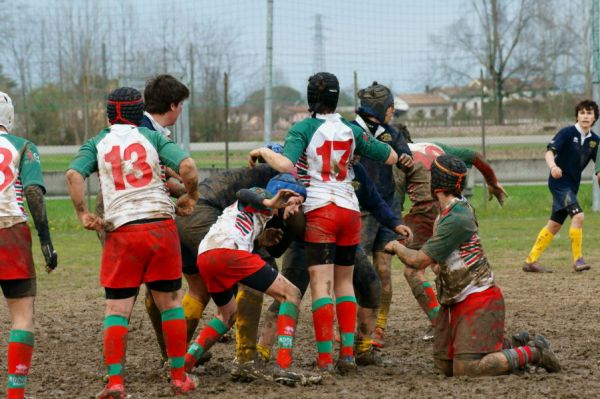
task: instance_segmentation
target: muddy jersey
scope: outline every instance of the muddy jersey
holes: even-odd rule
[[[350,162],[354,153],[383,163],[389,157],[391,150],[389,146],[377,140],[357,126],[349,123],[338,114],[332,114],[322,115],[318,114],[313,118],[307,118],[291,127],[287,135],[285,141],[283,154],[297,166],[299,177],[307,187],[307,198],[303,205],[303,209],[305,213],[332,203],[343,208],[359,211],[359,206],[351,182],[355,176]]]
[[[377,188],[382,198],[391,206],[393,202],[395,189],[393,174],[394,169],[402,168],[401,164],[393,165],[386,165],[367,158],[361,158],[360,163],[365,169]],[[373,136],[379,141],[389,145],[399,156],[402,154],[412,155],[410,150],[403,135],[397,131],[392,126],[386,125],[379,125]],[[369,132],[369,128],[363,118],[359,114],[352,123],[362,128],[365,132]]]
[[[480,292],[494,285],[494,278],[490,266],[484,253],[478,232],[477,223],[472,209],[465,199],[455,199],[439,216],[434,229],[434,234],[423,246],[421,250],[439,264],[441,269],[437,279],[438,296],[441,304],[448,305],[460,302],[473,293]]]
[[[397,168],[394,171],[395,182],[400,192],[405,192],[412,203],[418,203],[422,202],[433,201],[434,199],[431,193],[430,183],[431,175],[431,165],[438,156],[445,154],[456,156],[464,162],[469,169],[472,166],[477,152],[464,148],[459,148],[445,145],[438,143],[409,143],[409,147],[413,155],[414,166],[407,171],[401,170]]]
[[[25,187],[32,185],[38,185],[45,191],[43,178],[41,170],[39,153],[35,145],[27,140],[7,133],[0,133],[0,228],[6,228],[27,220],[27,214],[24,207],[23,194]]]
[[[272,212],[268,209],[258,209],[242,201],[239,200],[227,207],[212,226],[209,231],[201,242],[198,249],[198,255],[209,250],[223,248],[241,250],[252,252],[254,248],[254,242],[264,229],[267,223],[272,217]],[[252,188],[255,190],[266,198],[266,193],[264,189]]]
[[[98,170],[104,202],[106,230],[111,231],[126,223],[136,220],[156,217],[167,214],[174,217],[174,205],[169,197],[161,176],[161,163],[178,172],[180,162],[189,156],[182,149],[159,133],[142,127],[140,128],[130,125],[117,124],[103,130],[95,137],[86,142],[80,149],[76,157],[69,165],[69,169],[74,169],[85,177]]]
[[[260,164],[253,168],[239,168],[221,171],[210,176],[199,183],[198,188],[200,195],[200,199],[221,210],[227,208],[230,204],[236,200],[236,194],[240,189],[254,187],[265,187],[270,179],[279,173],[277,171],[266,164]]]

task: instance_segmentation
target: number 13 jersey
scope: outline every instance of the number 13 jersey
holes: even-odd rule
[[[333,203],[340,207],[359,211],[359,206],[351,182],[355,176],[350,163],[354,153],[384,163],[387,159],[391,151],[391,147],[379,141],[359,127],[348,122],[338,114],[317,115],[313,118],[308,118],[295,124],[289,131],[285,140],[283,155],[292,161],[297,166],[299,178],[307,187],[307,198],[303,205],[303,209],[305,213]]]
[[[98,170],[104,202],[106,230],[111,231],[128,222],[167,214],[174,218],[174,205],[170,199],[162,177],[161,163],[178,172],[180,162],[189,156],[183,150],[160,134],[145,128],[140,128],[130,125],[116,124],[102,131],[83,145],[69,167],[86,177]]]

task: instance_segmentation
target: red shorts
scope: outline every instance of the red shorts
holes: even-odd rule
[[[7,228],[0,229],[0,280],[30,279],[36,277],[32,254],[32,242],[31,233],[27,223],[23,222]]]
[[[405,225],[411,229],[413,233],[413,240],[407,247],[411,249],[420,249],[429,238],[431,238],[433,234],[433,229],[435,221],[440,212],[438,201],[429,201],[413,205],[407,214],[403,218]]]
[[[172,219],[150,223],[126,225],[106,234],[106,240],[102,255],[100,278],[101,286],[108,288],[127,288],[138,287],[143,283],[165,280],[175,280],[181,277],[182,273],[180,244],[175,223]]]
[[[262,268],[266,263],[260,256],[246,251],[220,248],[204,252],[197,257],[197,265],[201,276],[206,286],[209,293],[218,293],[228,290],[241,280],[253,274]]]
[[[456,355],[466,354],[473,355],[483,355],[501,350],[504,334],[505,307],[502,293],[499,287],[493,286],[484,291],[469,295],[464,301],[448,306],[442,306],[436,320],[434,343],[434,358],[444,360],[451,360]]]
[[[311,243],[334,243],[339,246],[344,246],[357,245],[360,243],[361,223],[361,216],[360,212],[340,207],[332,203],[326,206],[310,211],[305,215],[306,219],[306,224],[304,240]]]

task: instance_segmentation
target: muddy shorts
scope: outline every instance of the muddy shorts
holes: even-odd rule
[[[349,209],[340,207],[334,204],[329,205],[310,211],[305,214],[306,222],[304,241],[308,243],[334,243],[340,246],[350,246],[359,244],[360,240],[361,220],[359,212]]]
[[[236,284],[247,277],[252,275],[267,264],[259,255],[240,250],[219,248],[210,250],[199,254],[197,258],[197,266],[209,293],[218,293],[230,289]]]
[[[361,217],[361,246],[368,255],[372,255],[375,252],[382,252],[385,245],[389,242],[397,239],[398,237],[397,233],[379,223],[371,213],[364,213]],[[401,205],[399,200],[395,196],[390,207],[396,215],[401,216]]]
[[[505,309],[502,293],[499,287],[493,286],[484,291],[469,295],[465,300],[453,305],[441,307],[437,317],[434,333],[434,358],[441,360],[451,360],[457,355],[484,355],[502,350],[504,331]]]
[[[106,288],[128,288],[137,287],[144,283],[157,281],[176,280],[181,278],[181,261],[180,244],[174,220],[165,220],[150,223],[126,225],[106,234],[106,242],[103,250],[100,277],[101,285]]]
[[[29,279],[36,277],[32,254],[32,240],[30,230],[26,222],[22,222],[7,228],[0,229],[0,280]]]
[[[190,275],[198,274],[197,259],[199,245],[211,227],[222,213],[222,210],[202,200],[199,200],[192,214],[184,217],[177,216],[175,220],[181,244],[182,268],[183,273]]]
[[[414,204],[404,218],[404,223],[413,231],[413,240],[407,247],[411,249],[420,249],[427,240],[432,237],[434,224],[436,219],[439,214],[439,201],[428,201]]]
[[[572,217],[579,213],[584,212],[579,204],[575,193],[569,189],[556,189],[550,190],[553,197],[552,212],[550,219],[562,225],[568,216]]]

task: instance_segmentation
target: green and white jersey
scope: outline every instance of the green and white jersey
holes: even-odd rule
[[[38,185],[45,191],[38,150],[34,144],[23,138],[3,132],[0,135],[0,228],[6,228],[16,224],[21,223],[27,220],[27,214],[24,207],[23,194],[26,187],[32,185]]]
[[[166,214],[174,216],[174,205],[170,199],[161,175],[161,163],[178,172],[180,162],[189,155],[158,132],[129,125],[117,124],[101,131],[96,137],[87,141],[80,149],[76,157],[69,165],[69,169],[74,169],[85,177],[98,170],[104,202],[106,230],[111,231],[126,223],[136,220],[155,217]]]
[[[484,253],[480,238],[478,234],[478,226],[472,208],[465,199],[454,199],[438,217],[434,229],[434,234],[423,246],[421,250],[440,265],[440,272],[437,277],[438,298],[441,304],[450,305],[463,301],[468,295],[486,290],[494,284],[494,277],[490,266]]]
[[[359,211],[359,206],[351,183],[354,178],[354,173],[350,163],[355,153],[384,163],[390,155],[391,147],[379,141],[359,127],[350,123],[337,114],[317,114],[315,118],[308,118],[292,126],[287,135],[285,141],[283,154],[296,165],[299,178],[307,186],[307,198],[303,205],[303,209],[305,213],[333,203],[340,207]]]

